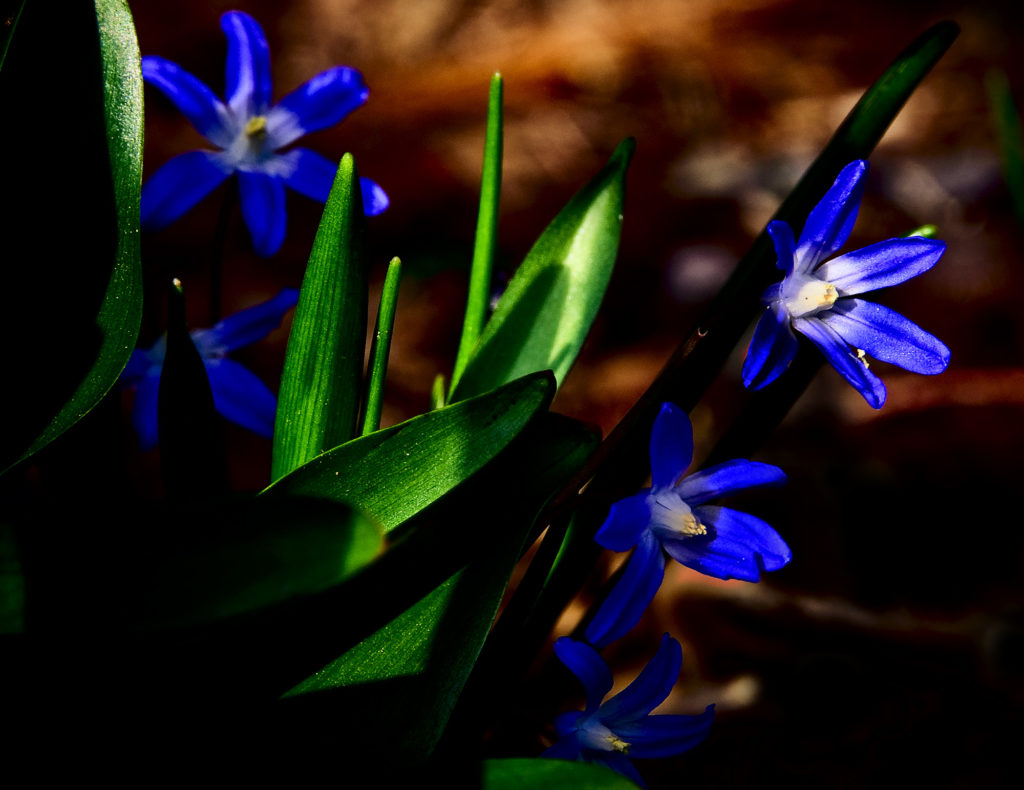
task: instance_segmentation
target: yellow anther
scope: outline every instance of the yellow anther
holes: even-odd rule
[[[265,116],[255,116],[248,120],[245,127],[245,132],[248,137],[259,137],[266,134],[267,120]]]
[[[616,751],[624,753],[628,751],[630,744],[623,740],[613,733],[607,737],[607,741],[612,751]]]

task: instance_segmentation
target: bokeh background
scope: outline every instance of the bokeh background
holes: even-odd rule
[[[218,15],[235,7],[259,19],[270,41],[276,100],[332,64],[358,66],[371,88],[369,102],[338,126],[306,137],[303,143],[335,159],[347,151],[391,196],[391,209],[370,222],[369,241],[375,292],[392,255],[405,263],[383,422],[390,425],[424,410],[435,374],[450,372],[458,339],[475,218],[488,82],[495,70],[505,78],[505,151],[497,286],[508,277],[546,224],[627,135],[636,138],[618,267],[594,331],[554,408],[609,431],[647,386],[782,199],[863,91],[910,41],[936,20],[954,19],[962,35],[914,95],[877,149],[851,249],[934,222],[949,249],[934,271],[878,297],[944,340],[953,352],[949,371],[929,379],[874,362],[889,389],[889,402],[877,413],[827,367],[755,458],[782,466],[791,478],[785,490],[745,498],[743,504],[771,521],[793,548],[793,563],[758,585],[710,580],[675,565],[641,626],[606,652],[622,685],[641,668],[666,630],[684,642],[684,675],[662,712],[698,712],[714,701],[718,712],[711,739],[687,756],[640,766],[656,786],[757,787],[784,780],[792,787],[859,787],[900,782],[947,787],[998,787],[1012,783],[1024,717],[1024,520],[1018,512],[1024,436],[1024,228],[1016,223],[1003,177],[985,81],[994,68],[1003,71],[1024,106],[1023,32],[1010,3],[765,0],[320,0],[132,3],[142,53],[164,55],[222,92],[225,46]],[[141,343],[146,346],[164,330],[161,294],[172,275],[185,281],[194,326],[206,326],[208,271],[223,188],[169,228],[142,240],[148,295]],[[231,221],[225,250],[225,314],[299,284],[321,208],[290,193],[288,237],[279,255],[256,258],[237,212]],[[498,753],[536,755],[549,741],[548,714],[582,701],[571,675],[552,673],[557,682],[524,689],[492,747]],[[146,172],[204,141],[161,95],[146,88]],[[693,415],[700,460],[748,398],[740,383],[741,347]],[[267,483],[270,442],[229,427],[233,485],[249,491]],[[238,359],[276,387],[288,325],[262,343],[238,352]],[[616,558],[611,557],[558,626],[570,630]],[[158,492],[155,454],[132,466],[140,487]]]

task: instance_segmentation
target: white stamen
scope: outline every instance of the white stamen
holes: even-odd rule
[[[674,489],[655,490],[651,495],[651,525],[657,532],[661,532],[663,537],[677,538],[688,538],[707,534],[707,529],[695,515],[690,507],[679,495]]]
[[[832,284],[812,275],[792,274],[783,283],[782,296],[786,308],[792,318],[797,318],[817,313],[832,307],[839,297],[838,289]]]

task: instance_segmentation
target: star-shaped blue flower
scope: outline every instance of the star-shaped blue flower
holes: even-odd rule
[[[600,545],[620,553],[635,548],[624,573],[585,630],[588,641],[602,647],[626,633],[637,623],[660,586],[665,572],[665,553],[682,564],[707,575],[723,579],[735,578],[755,582],[763,571],[777,571],[791,560],[791,550],[771,526],[750,514],[724,507],[705,504],[712,499],[758,486],[780,485],[786,481],[785,473],[776,466],[740,459],[728,461],[680,479],[692,461],[693,445],[692,425],[686,413],[671,403],[664,403],[653,427],[650,442],[652,486],[614,504],[595,538]]]
[[[895,311],[855,297],[866,292],[904,282],[932,268],[946,249],[942,241],[916,237],[890,239],[820,263],[840,249],[853,229],[869,164],[861,159],[846,166],[820,203],[811,212],[797,243],[789,224],[777,220],[766,227],[775,245],[778,267],[785,275],[782,281],[770,287],[762,297],[767,308],[756,327],[743,368],[744,385],[758,389],[775,380],[789,365],[799,347],[794,330],[807,336],[825,355],[829,361],[876,410],[883,405],[887,394],[883,382],[869,370],[865,354],[916,373],[938,374],[947,368],[951,352],[943,343]]]
[[[225,357],[227,353],[262,339],[280,325],[285,313],[296,304],[298,297],[297,289],[284,289],[270,300],[241,311],[220,321],[212,328],[191,331],[190,335],[203,361],[209,380],[215,408],[227,419],[268,438],[272,436],[276,411],[276,397],[258,377],[238,363]],[[120,378],[122,385],[137,388],[133,405],[132,420],[142,451],[149,451],[158,444],[158,424],[157,407],[160,377],[166,350],[166,339],[164,335],[148,350],[134,350]]]
[[[143,79],[161,90],[204,137],[220,151],[195,151],[176,156],[155,172],[142,189],[141,222],[144,229],[157,230],[175,221],[232,174],[238,174],[242,214],[257,253],[266,256],[274,254],[283,242],[286,220],[284,186],[321,202],[326,202],[338,165],[306,148],[277,152],[306,133],[334,125],[365,102],[369,93],[358,70],[340,66],[322,72],[271,107],[271,79],[268,43],[260,25],[250,15],[235,10],[221,16],[221,26],[229,41],[226,74],[227,104],[220,101],[208,86],[176,64],[160,57],[150,56],[142,58]],[[382,188],[368,179],[360,179],[365,213],[372,216],[385,210],[389,201]]]
[[[629,758],[654,758],[678,755],[698,745],[708,734],[714,714],[714,706],[709,706],[700,715],[649,715],[670,693],[678,677],[682,662],[682,651],[678,642],[665,633],[655,655],[634,681],[621,692],[601,703],[613,684],[611,672],[599,654],[589,646],[566,637],[556,640],[554,647],[557,657],[581,680],[586,692],[585,710],[563,713],[555,719],[554,726],[561,739],[543,753],[543,757],[592,762],[605,765],[644,787],[644,783]]]

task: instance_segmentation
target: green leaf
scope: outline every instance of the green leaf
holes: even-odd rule
[[[177,512],[170,529],[179,534],[180,547],[175,548],[172,540],[154,560],[156,565],[147,576],[149,588],[144,606],[144,622],[152,627],[189,626],[255,612],[305,596],[315,595],[338,584],[376,557],[383,547],[383,532],[372,520],[345,504],[296,498],[261,498],[243,503],[230,503]]]
[[[1021,121],[1006,73],[1000,70],[992,70],[986,76],[986,84],[993,118],[998,140],[1004,178],[1009,190],[1018,223],[1024,228],[1024,132]]]
[[[549,371],[519,379],[496,391],[416,417],[405,422],[352,441],[320,455],[270,486],[263,494],[285,494],[347,502],[372,515],[389,532],[475,474],[511,442],[537,413],[546,408],[554,394],[554,384]]]
[[[364,414],[362,422],[362,436],[379,430],[382,409],[389,353],[397,303],[399,283],[401,276],[401,260],[395,256],[390,262],[381,294],[374,334],[371,345],[369,368],[367,372],[367,391],[364,400]]]
[[[361,387],[367,318],[368,285],[363,246],[364,218],[359,180],[353,157],[347,153],[341,160],[309,258],[286,351],[275,424],[271,480],[276,480],[320,454],[355,437]]]
[[[485,324],[490,303],[493,261],[497,238],[497,224],[502,172],[503,134],[503,85],[501,75],[496,73],[491,80],[481,182],[478,216],[465,317],[452,379],[453,383],[457,383],[471,357]]]
[[[64,4],[57,14],[43,2],[26,4],[0,76],[0,96],[6,118],[24,122],[0,124],[0,146],[8,153],[3,166],[3,183],[8,186],[2,247],[5,265],[5,322],[15,330],[6,333],[0,353],[8,383],[4,413],[8,419],[0,436],[0,471],[39,451],[88,413],[116,381],[136,342],[142,307],[139,235],[142,129],[142,84],[138,48],[130,13],[122,0]]]
[[[204,363],[189,333],[185,316],[185,299],[181,281],[174,279],[168,293],[168,329],[166,337],[166,353],[160,375],[158,402],[158,429],[161,453],[160,458],[165,494],[169,500],[204,498],[224,493],[227,489],[227,465],[220,418],[216,410],[208,376]]]
[[[531,426],[476,486],[471,504],[449,508],[453,521],[460,522],[466,540],[476,540],[479,555],[410,607],[327,666],[291,690],[286,697],[317,697],[317,693],[352,691],[352,702],[368,703],[371,709],[360,713],[359,752],[385,749],[392,760],[402,765],[427,757],[436,745],[480,651],[536,513],[548,495],[581,467],[597,445],[597,437],[581,423],[556,415],[546,415]],[[508,496],[508,479],[520,475],[514,498]]]
[[[626,169],[635,147],[633,139],[625,139],[599,174],[572,198],[535,243],[516,272],[483,333],[461,379],[453,383],[453,401],[490,390],[512,379],[537,370],[552,369],[560,385],[578,355],[605,293],[616,256],[621,229]]]
[[[638,787],[630,780],[606,767],[589,763],[561,760],[537,758],[530,759],[512,758],[487,760],[483,764],[482,790],[521,790],[525,788],[556,788],[568,790],[634,790]]]

